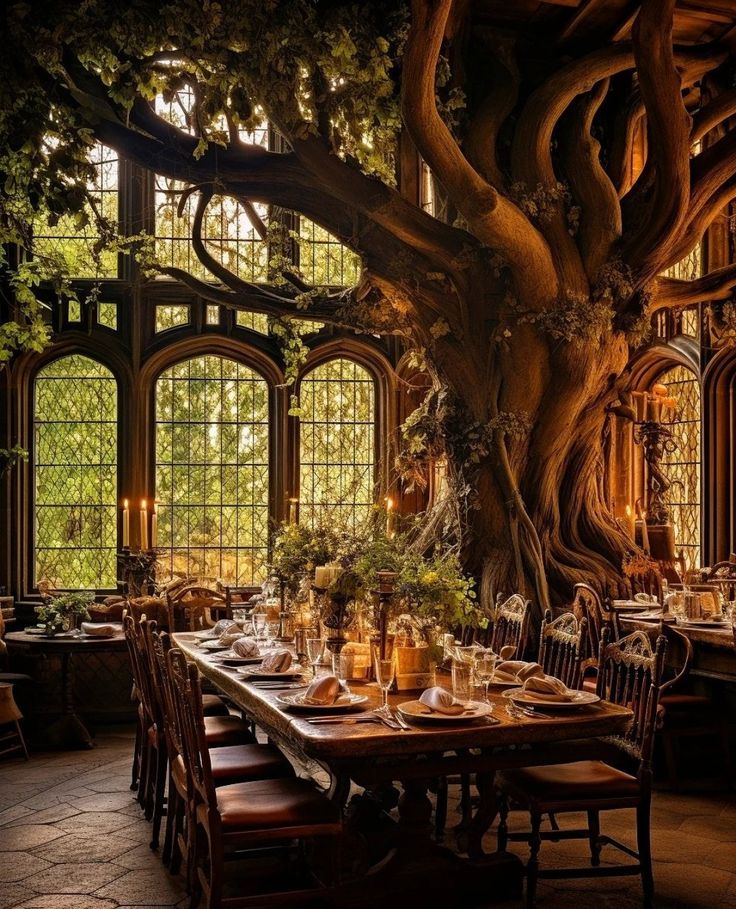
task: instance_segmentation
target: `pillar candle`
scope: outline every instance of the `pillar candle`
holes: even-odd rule
[[[289,524],[293,525],[297,523],[297,512],[298,498],[289,498]]]
[[[140,549],[145,552],[149,547],[148,534],[147,506],[145,498],[141,501],[140,522]]]
[[[387,514],[386,521],[386,533],[388,537],[393,537],[395,533],[395,514],[393,510],[393,501],[390,497],[386,497],[386,510]]]
[[[316,566],[315,569],[314,582],[314,586],[318,588],[323,589],[329,586],[330,576],[327,566]]]
[[[122,521],[122,543],[123,547],[128,548],[130,544],[130,518],[129,503],[127,499],[124,499]]]
[[[152,511],[151,524],[151,549],[157,549],[158,524],[158,504],[154,502]]]

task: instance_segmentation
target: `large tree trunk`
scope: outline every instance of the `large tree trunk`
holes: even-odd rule
[[[621,566],[633,543],[615,522],[604,496],[604,448],[608,416],[606,407],[618,398],[617,384],[628,359],[628,345],[620,333],[606,332],[602,338],[563,340],[550,337],[538,326],[521,325],[495,357],[481,356],[492,342],[485,331],[461,346],[446,345],[439,355],[441,376],[467,414],[467,421],[487,425],[510,414],[528,419],[528,431],[518,436],[500,429],[493,433],[488,453],[476,463],[468,462],[467,451],[455,446],[448,451],[455,492],[461,500],[462,534],[464,562],[478,581],[482,604],[487,607],[499,593],[522,591],[534,601],[537,622],[548,605],[568,601],[574,583],[584,580],[606,594],[626,589]]]

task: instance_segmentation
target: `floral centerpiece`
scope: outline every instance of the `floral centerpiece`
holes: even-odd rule
[[[87,592],[71,592],[54,597],[49,603],[38,608],[37,613],[39,622],[45,626],[46,634],[52,636],[62,631],[68,631],[74,628],[79,620],[84,621],[90,619],[89,607],[93,601],[93,595]]]

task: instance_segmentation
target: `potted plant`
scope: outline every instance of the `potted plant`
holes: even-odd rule
[[[85,621],[90,619],[88,608],[93,601],[93,596],[87,592],[71,592],[54,597],[49,603],[38,608],[37,613],[39,622],[45,626],[46,634],[52,636],[63,631],[69,631],[76,627],[78,621]]]

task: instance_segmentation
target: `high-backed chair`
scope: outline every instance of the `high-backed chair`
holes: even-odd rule
[[[315,887],[278,892],[279,881],[274,881],[267,895],[239,892],[231,896],[223,892],[226,876],[226,853],[247,851],[276,845],[287,846],[295,841],[326,839],[336,867],[337,851],[342,828],[339,808],[306,779],[289,778],[242,782],[216,787],[210,753],[207,744],[201,707],[200,677],[196,665],[187,663],[183,653],[175,647],[168,652],[168,665],[183,733],[183,752],[189,790],[192,795],[192,816],[194,827],[194,901],[200,888],[204,895],[206,909],[233,909],[239,907],[268,905],[290,907],[309,897],[317,897],[326,884],[318,880]]]
[[[504,771],[497,775],[496,783],[500,794],[498,848],[505,851],[508,840],[529,842],[530,855],[527,867],[527,907],[534,907],[537,879],[542,878],[617,876],[628,874],[641,874],[645,907],[651,907],[654,893],[650,840],[651,762],[666,641],[661,635],[653,648],[648,634],[638,631],[612,644],[609,640],[609,630],[604,628],[601,643],[597,690],[601,697],[630,708],[634,715],[627,734],[607,739],[616,763],[590,760]],[[587,838],[590,848],[590,867],[540,869],[538,858],[542,840]],[[600,812],[626,808],[636,809],[637,851],[600,832]],[[588,824],[584,829],[541,831],[541,820],[545,813],[558,815],[565,812],[587,812]],[[507,822],[510,799],[530,812],[531,831],[509,834]],[[635,859],[636,864],[600,867],[600,853],[603,845],[612,845]]]
[[[142,670],[145,677],[144,689],[151,702],[150,712],[153,722],[149,735],[153,745],[153,763],[149,765],[148,798],[146,805],[146,817],[152,821],[151,849],[158,848],[161,823],[165,813],[166,800],[165,795],[168,772],[168,744],[166,735],[167,719],[167,706],[165,694],[165,680],[161,675],[153,644],[152,634],[156,629],[156,623],[144,620],[136,624],[136,634],[140,638]],[[215,714],[204,716],[205,737],[209,748],[235,746],[256,741],[250,725],[239,717],[231,716],[225,707],[224,712],[218,710]],[[203,697],[200,690],[200,709],[204,715]]]
[[[166,593],[170,623],[170,630],[196,630],[202,628],[212,627],[219,618],[229,617],[229,610],[224,593],[204,586],[189,584]]]
[[[564,682],[568,688],[579,688],[582,678],[582,659],[587,630],[587,620],[583,617],[579,619],[572,613],[564,613],[553,620],[551,611],[547,610],[541,628],[538,661],[546,674],[554,676]]]
[[[613,611],[601,598],[593,588],[584,583],[577,583],[573,589],[573,601],[571,607],[571,611],[579,621],[586,619],[586,636],[582,659],[582,685],[589,690],[595,690],[596,686],[595,674],[597,670],[601,640],[604,629],[608,629],[610,640],[618,637]]]
[[[191,808],[192,794],[188,785],[184,759],[183,732],[182,723],[177,711],[177,702],[168,666],[168,653],[172,646],[169,635],[149,627],[150,647],[154,655],[164,706],[164,725],[168,757],[167,820],[162,859],[174,874],[179,871],[182,858],[186,856],[188,869],[192,869],[193,845],[191,834],[193,827]],[[210,748],[210,760],[215,786],[226,785],[239,781],[295,776],[292,766],[277,748],[271,745],[247,743]],[[203,705],[207,695],[202,695]]]
[[[515,650],[515,658],[522,658],[526,643],[526,638],[528,627],[530,602],[518,594],[513,594],[509,598],[495,607],[493,618],[493,629],[490,647],[499,655],[502,648],[513,646]]]

